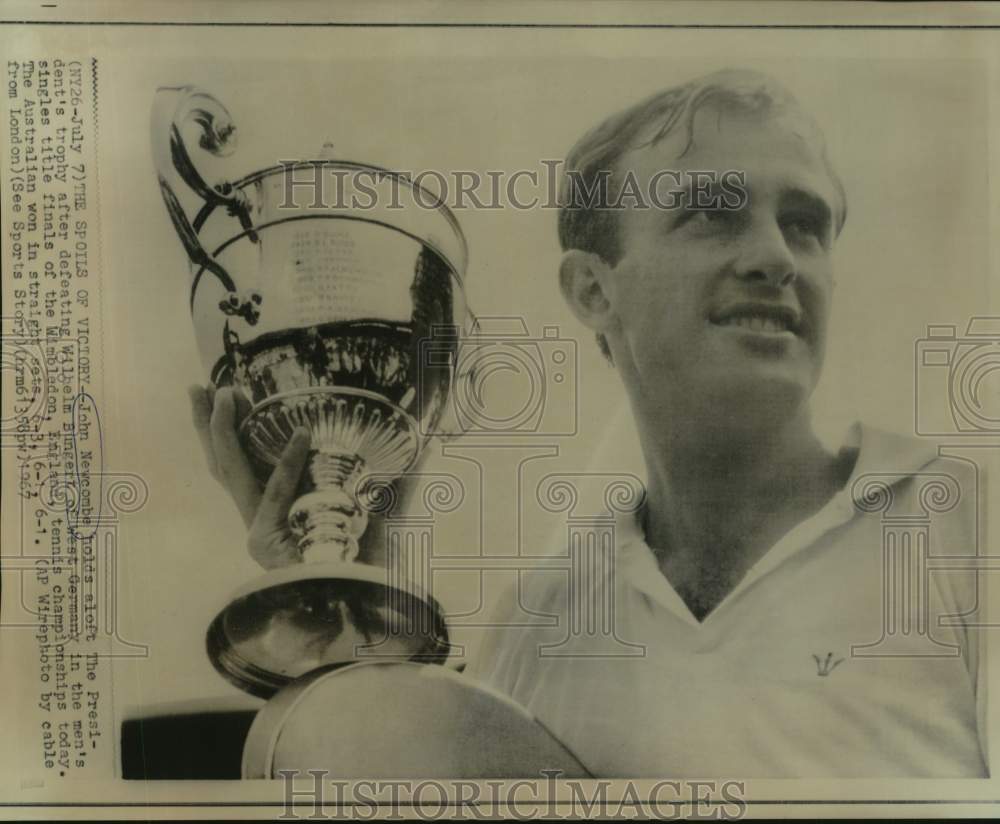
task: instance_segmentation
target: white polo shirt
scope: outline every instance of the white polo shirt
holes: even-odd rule
[[[984,733],[985,673],[975,622],[983,622],[981,584],[975,571],[939,568],[958,565],[953,556],[975,556],[981,478],[973,464],[940,456],[933,445],[856,425],[851,431],[860,451],[852,479],[821,511],[789,532],[755,564],[735,589],[700,623],[663,575],[632,514],[616,517],[613,564],[572,592],[563,571],[540,570],[524,573],[521,606],[558,618],[554,627],[497,626],[490,633],[466,671],[513,697],[562,741],[596,777],[763,778],[984,777],[988,774]],[[580,614],[599,615],[610,607],[611,623],[590,632]],[[496,616],[501,625],[512,604],[504,601]]]

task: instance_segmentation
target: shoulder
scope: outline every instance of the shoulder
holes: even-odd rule
[[[523,689],[532,689],[549,658],[544,650],[565,645],[572,626],[584,616],[598,615],[609,601],[609,587],[623,587],[623,577],[616,568],[627,562],[626,541],[618,528],[622,519],[609,514],[586,520],[586,529],[600,532],[601,536],[564,535],[552,542],[553,552],[535,560],[535,564],[516,571],[511,582],[494,598],[481,630],[469,648],[467,673],[518,699],[524,699]]]
[[[884,541],[891,535],[897,552],[913,553],[912,558],[934,592],[939,594],[944,612],[974,621],[983,583],[978,573],[976,556],[985,554],[984,534],[986,450],[940,443],[930,440],[863,427],[860,453],[851,491],[858,513],[879,519]]]

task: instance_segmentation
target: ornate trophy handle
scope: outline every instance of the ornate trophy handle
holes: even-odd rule
[[[238,315],[254,325],[259,315],[260,295],[241,296],[229,273],[202,246],[196,230],[176,194],[177,184],[182,182],[208,206],[221,206],[238,219],[252,242],[258,241],[251,216],[250,204],[245,192],[225,180],[211,186],[198,169],[182,136],[182,131],[189,123],[196,123],[201,129],[199,147],[217,157],[230,156],[236,149],[236,128],[229,113],[219,101],[208,93],[191,86],[178,87],[164,87],[157,90],[152,111],[152,135],[154,159],[161,191],[170,217],[188,256],[196,277],[201,269],[210,272],[220,281],[229,294],[220,304],[220,309],[228,315]]]

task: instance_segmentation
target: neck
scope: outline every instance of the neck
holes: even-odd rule
[[[666,571],[672,563],[681,568],[710,567],[716,579],[726,569],[735,580],[783,534],[824,505],[846,479],[844,462],[825,449],[812,430],[807,411],[775,423],[777,416],[758,415],[752,427],[744,410],[734,417],[672,414],[646,415],[638,408],[637,418],[648,475],[646,520],[646,540],[660,557]]]

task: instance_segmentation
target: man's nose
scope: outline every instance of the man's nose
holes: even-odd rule
[[[763,283],[775,286],[787,286],[793,283],[797,276],[797,267],[795,258],[788,246],[784,236],[779,227],[775,224],[770,226],[761,226],[747,237],[745,247],[738,263],[737,274],[741,280]]]

